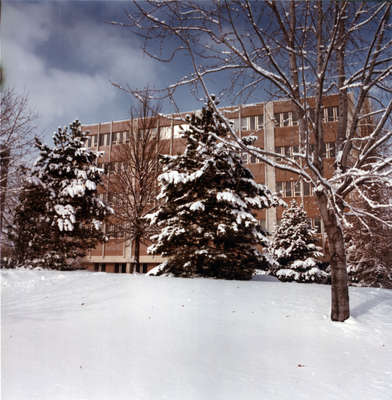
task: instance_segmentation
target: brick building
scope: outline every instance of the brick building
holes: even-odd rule
[[[298,126],[293,104],[289,101],[273,101],[261,103],[248,104],[225,108],[225,115],[233,122],[235,129],[245,136],[251,134],[258,137],[254,145],[287,156],[291,156],[298,151],[299,139]],[[323,238],[323,226],[311,187],[294,173],[276,169],[261,162],[255,157],[244,154],[244,161],[252,172],[256,181],[267,185],[272,192],[280,192],[282,197],[287,203],[294,198],[303,203],[308,215],[321,238]],[[109,241],[89,251],[83,261],[89,270],[123,273],[133,272],[134,255],[132,243],[116,236],[116,229],[108,224],[104,226],[110,237]],[[129,139],[130,125],[136,121],[125,120],[86,125],[81,128],[88,133],[88,147],[104,152],[103,163],[107,171],[115,173],[117,167],[116,150]],[[323,161],[326,174],[332,174],[335,151],[338,111],[338,98],[335,94],[323,98],[323,132],[324,136]],[[184,152],[185,141],[180,138],[180,129],[187,127],[177,118],[169,116],[157,118],[155,131],[164,145],[167,153],[172,155]],[[257,215],[262,224],[269,232],[273,231],[282,214],[282,207],[264,210]],[[147,255],[146,248],[142,246],[140,259],[141,267],[139,272],[146,272],[164,259],[159,257]],[[102,196],[110,196],[110,187],[105,187]],[[312,98],[308,105],[312,108]]]

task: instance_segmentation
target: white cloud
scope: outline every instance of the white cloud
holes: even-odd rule
[[[71,43],[71,53],[82,69],[78,70],[61,68],[61,63],[50,63],[47,58],[38,55],[38,50],[47,45],[53,31],[60,28],[56,23],[56,17],[53,13],[53,6],[46,3],[29,3],[13,5],[7,2],[4,9],[2,32],[4,64],[7,83],[22,92],[28,92],[31,107],[39,113],[38,125],[48,134],[55,130],[57,126],[67,124],[77,117],[84,122],[96,122],[113,118],[120,118],[121,109],[123,109],[123,118],[127,115],[128,105],[124,99],[124,95],[110,84],[110,80],[121,83],[142,87],[153,82],[156,77],[152,61],[142,56],[136,46],[130,46],[128,39],[100,24],[90,21],[59,32],[64,35],[65,43]],[[61,57],[64,56],[51,50],[50,54]],[[70,8],[76,3],[69,3]],[[67,48],[68,57],[70,52]],[[112,112],[113,116],[108,117]]]

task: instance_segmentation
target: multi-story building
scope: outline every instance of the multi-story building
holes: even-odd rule
[[[243,136],[251,134],[257,137],[255,146],[287,156],[291,156],[298,151],[299,141],[298,123],[292,102],[284,100],[234,106],[225,108],[225,116],[231,120],[236,130]],[[313,225],[323,239],[323,226],[312,190],[311,186],[294,173],[284,170],[277,169],[259,161],[256,157],[243,153],[244,161],[252,172],[257,182],[267,185],[272,192],[279,192],[287,203],[293,199],[302,202]],[[133,271],[134,261],[134,253],[133,244],[116,235],[115,227],[106,226],[106,230],[109,234],[110,238],[108,242],[99,245],[94,249],[90,250],[84,261],[89,270],[123,273],[129,273]],[[116,149],[129,141],[130,127],[136,121],[124,120],[85,125],[81,128],[88,133],[88,146],[104,152],[103,163],[108,171],[116,170]],[[327,175],[333,173],[338,112],[338,98],[335,94],[323,98],[324,169]],[[177,116],[169,116],[156,118],[156,132],[160,140],[165,143],[166,152],[171,155],[180,153],[184,150],[185,142],[180,137],[180,131],[186,126]],[[269,232],[273,231],[282,214],[282,207],[264,210],[257,215],[261,223]],[[146,272],[164,260],[160,257],[147,255],[146,247],[142,245],[140,261],[141,265],[139,272]],[[110,196],[110,188],[106,187],[103,191]],[[312,108],[312,98],[308,105]]]

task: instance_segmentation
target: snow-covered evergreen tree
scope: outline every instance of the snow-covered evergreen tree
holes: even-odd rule
[[[281,221],[272,238],[272,243],[269,249],[274,265],[272,269],[272,274],[282,281],[313,282],[325,282],[328,278],[328,274],[319,267],[320,263],[316,259],[322,255],[319,248],[316,244],[316,237],[306,213],[302,206],[298,206],[294,199],[283,212]]]
[[[375,183],[366,190],[364,197],[358,196],[352,200],[352,205],[357,208],[361,207],[368,212],[359,218],[349,218],[350,224],[346,224],[345,229],[345,236],[347,249],[347,253],[348,274],[351,284],[365,286],[382,287],[392,289],[392,228],[384,223],[389,221],[389,225],[392,225],[392,213],[391,209],[382,207],[372,209],[372,205],[377,203],[386,204],[392,199],[392,185]],[[373,214],[377,219],[368,216]]]
[[[172,273],[177,276],[206,276],[227,279],[250,279],[255,269],[266,265],[267,261],[255,246],[267,246],[269,242],[253,211],[278,205],[279,201],[266,187],[255,182],[250,171],[243,166],[239,153],[216,138],[227,136],[227,129],[225,125],[214,112],[213,105],[209,104],[199,114],[186,117],[191,126],[182,134],[187,141],[186,149],[182,155],[162,157],[163,171],[159,178],[161,191],[158,197],[162,203],[158,211],[148,216],[152,224],[156,224],[161,230],[159,234],[152,237],[154,244],[148,248],[151,254],[160,254],[169,259],[162,267],[162,271]]]
[[[20,204],[17,209],[13,237],[16,255],[19,263],[59,268],[65,267],[74,259],[84,255],[86,249],[94,247],[97,242],[105,239],[101,226],[103,219],[113,211],[98,198],[97,187],[101,182],[103,171],[95,165],[98,154],[86,148],[84,135],[81,130],[80,121],[76,121],[70,125],[70,129],[58,129],[54,136],[54,148],[50,148],[36,139],[36,147],[40,150],[40,155],[33,168],[20,198]]]

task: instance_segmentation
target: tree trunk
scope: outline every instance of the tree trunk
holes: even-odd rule
[[[337,321],[342,322],[350,317],[348,282],[344,237],[341,227],[338,223],[337,217],[333,210],[328,209],[328,201],[327,197],[324,193],[316,192],[320,211],[324,224],[328,239],[328,244],[330,256],[331,274],[331,317],[332,321]]]
[[[135,251],[134,255],[135,259],[135,263],[136,271],[139,271],[140,273],[140,238],[141,237],[137,236],[135,238]]]
[[[5,145],[1,145],[0,148],[0,207],[0,240],[3,241],[3,227],[6,199],[8,180],[9,165],[11,152],[10,153],[10,148]]]

